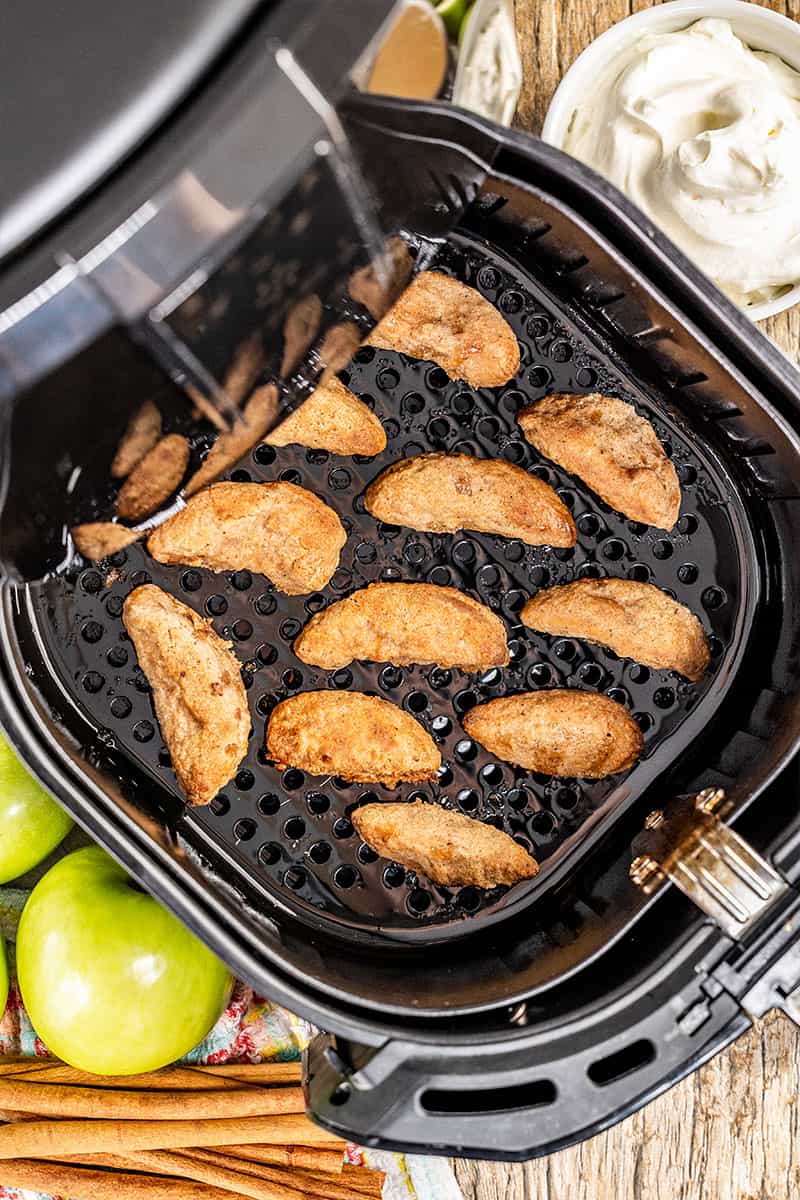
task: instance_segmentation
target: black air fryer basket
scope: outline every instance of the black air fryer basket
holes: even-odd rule
[[[315,287],[326,297],[326,325],[350,320],[367,333],[370,314],[347,298],[344,282],[364,249],[357,237],[333,237],[353,217],[336,206],[342,179],[319,157],[237,231],[218,238],[212,256],[139,314],[121,312],[70,360],[15,380],[3,539],[5,562],[29,576],[47,566],[43,582],[6,581],[2,590],[0,702],[4,727],[26,761],[82,826],[251,985],[326,1029],[307,1053],[307,1103],[314,1118],[364,1144],[515,1159],[550,1152],[616,1122],[740,1035],[754,1016],[777,1004],[791,1014],[800,965],[795,945],[797,850],[794,755],[800,733],[796,521],[800,491],[800,376],[618,193],[585,168],[542,143],[447,108],[359,97],[339,111],[387,232],[402,232],[421,265],[445,271],[478,289],[511,323],[522,350],[519,375],[502,389],[470,389],[433,365],[362,347],[340,375],[379,414],[389,438],[386,453],[370,459],[259,445],[226,474],[234,480],[292,480],[318,493],[340,513],[349,536],[331,584],[314,596],[284,597],[262,576],[160,566],[140,543],[96,565],[73,553],[60,525],[109,514],[108,460],[133,403],[156,396],[168,429],[189,434],[197,463],[213,432],[193,415],[175,379],[219,380],[234,347],[258,327],[277,351],[263,378],[276,374],[285,304]],[[232,782],[208,807],[185,809],[120,612],[126,594],[151,580],[211,619],[239,655],[254,719],[250,753]],[[309,614],[376,579],[424,580],[456,586],[495,609],[508,627],[511,665],[481,674],[358,663],[332,674],[307,668],[291,649]],[[549,481],[572,511],[580,534],[575,550],[555,550],[480,534],[427,535],[376,523],[363,509],[363,489],[390,462],[427,450],[452,450],[511,461]],[[597,391],[624,397],[650,418],[682,481],[681,521],[669,535],[624,519],[522,439],[517,410],[553,391]],[[266,717],[280,698],[315,687],[365,690],[401,703],[438,741],[444,765],[437,784],[365,787],[273,768],[263,752]],[[460,719],[479,700],[553,685],[603,692],[627,706],[644,731],[644,756],[626,776],[594,782],[531,775],[496,759],[465,736]],[[540,636],[519,623],[522,603],[546,585],[603,575],[651,581],[696,611],[711,639],[712,665],[700,684],[644,667],[578,640]],[[349,816],[363,802],[421,796],[507,830],[541,861],[538,878],[509,889],[446,889],[377,856],[357,838]],[[281,389],[287,410],[309,391],[304,369]],[[197,117],[187,145],[220,115],[219,104]],[[102,389],[104,421],[84,397]]]

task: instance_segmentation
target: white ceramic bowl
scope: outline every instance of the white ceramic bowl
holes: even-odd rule
[[[716,17],[728,20],[736,34],[751,48],[768,51],[780,56],[794,69],[800,71],[800,24],[776,12],[742,0],[673,0],[641,11],[621,21],[599,37],[578,57],[563,78],[552,99],[542,130],[542,139],[562,149],[576,107],[592,89],[592,83],[610,62],[631,44],[647,34],[673,32],[685,28],[703,17]],[[775,299],[747,307],[743,311],[754,320],[760,320],[783,311],[800,302],[800,281]]]

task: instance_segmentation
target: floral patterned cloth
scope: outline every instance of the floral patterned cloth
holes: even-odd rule
[[[314,1033],[314,1028],[307,1022],[254,993],[252,989],[238,981],[228,1006],[210,1033],[186,1058],[187,1062],[219,1063],[236,1060],[255,1062],[271,1059],[296,1060]],[[347,1151],[347,1160],[376,1167],[387,1172],[384,1200],[461,1200],[461,1193],[446,1160],[419,1156],[387,1154],[350,1145]],[[12,889],[0,889],[0,931],[6,939],[11,966],[11,986],[7,1007],[0,1020],[0,1054],[47,1055],[47,1049],[32,1028],[15,983],[13,953],[16,927],[27,893]],[[39,1193],[3,1187],[0,1161],[0,1200],[54,1200]]]

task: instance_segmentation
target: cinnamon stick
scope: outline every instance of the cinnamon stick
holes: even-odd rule
[[[380,1198],[382,1194],[386,1173],[372,1168],[366,1168],[349,1164],[344,1164],[342,1175],[343,1180],[348,1186],[364,1195]]]
[[[247,1145],[237,1144],[222,1147],[212,1146],[207,1148],[212,1151],[217,1151],[236,1158],[263,1164],[303,1169],[311,1172],[341,1174],[343,1167],[343,1156],[346,1143],[342,1141],[324,1145],[314,1146]]]
[[[0,1159],[23,1158],[57,1158],[93,1153],[112,1153],[123,1154],[140,1149],[165,1149],[248,1144],[311,1145],[340,1144],[340,1140],[300,1114],[253,1117],[249,1119],[149,1120],[116,1121],[107,1119],[30,1121],[0,1127]]]
[[[185,1093],[178,1091],[143,1092],[134,1090],[100,1088],[31,1082],[20,1076],[0,1078],[0,1105],[20,1111],[64,1118],[87,1117],[94,1119],[137,1120],[198,1120],[219,1118],[250,1117],[304,1112],[303,1094],[300,1088],[251,1088],[232,1091],[208,1091]]]
[[[23,1075],[26,1082],[55,1083],[102,1088],[121,1088],[129,1090],[166,1091],[240,1090],[249,1085],[236,1079],[215,1075],[211,1072],[201,1073],[190,1067],[176,1067],[126,1076],[98,1076],[61,1063],[46,1064],[46,1060],[27,1059],[27,1065],[16,1063],[14,1069],[6,1072],[0,1064],[0,1080],[7,1075]],[[295,1082],[278,1076],[271,1080],[266,1077],[263,1082]]]
[[[2,1164],[2,1178],[4,1187],[29,1189],[71,1197],[75,1200],[231,1200],[231,1191],[192,1181],[146,1174],[115,1173],[56,1162],[46,1162],[21,1158],[9,1158]]]
[[[230,1157],[225,1154],[199,1149],[176,1151],[174,1157],[186,1159],[190,1163],[206,1163],[223,1169],[229,1167],[242,1175],[251,1176],[259,1180],[278,1183],[284,1180],[291,1180],[293,1185],[313,1194],[316,1200],[359,1200],[365,1194],[352,1187],[345,1186],[334,1176],[297,1170],[287,1171],[281,1168]],[[186,1168],[186,1173],[190,1174],[190,1169]]]
[[[273,1173],[277,1178],[268,1179],[258,1178],[222,1163],[201,1158],[200,1153],[190,1154],[179,1151],[159,1151],[136,1151],[131,1154],[132,1161],[149,1170],[166,1171],[181,1178],[188,1178],[258,1200],[302,1200],[309,1193],[294,1186],[295,1175]],[[354,1200],[354,1193],[350,1194],[335,1200]]]
[[[216,1065],[194,1065],[186,1069],[194,1073],[213,1076],[218,1079],[231,1079],[239,1083],[246,1082],[257,1084],[298,1083],[302,1082],[302,1064],[298,1062],[281,1062],[272,1061],[257,1064],[239,1063],[232,1063]]]

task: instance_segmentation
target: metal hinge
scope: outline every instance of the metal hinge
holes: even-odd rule
[[[632,842],[635,856],[630,869],[630,877],[647,895],[651,894],[668,879],[733,938],[740,939],[790,888],[782,876],[742,838],[720,820],[727,806],[725,792],[719,788],[707,788],[694,797],[680,797],[670,804],[669,811],[655,810],[646,818],[644,831]]]

